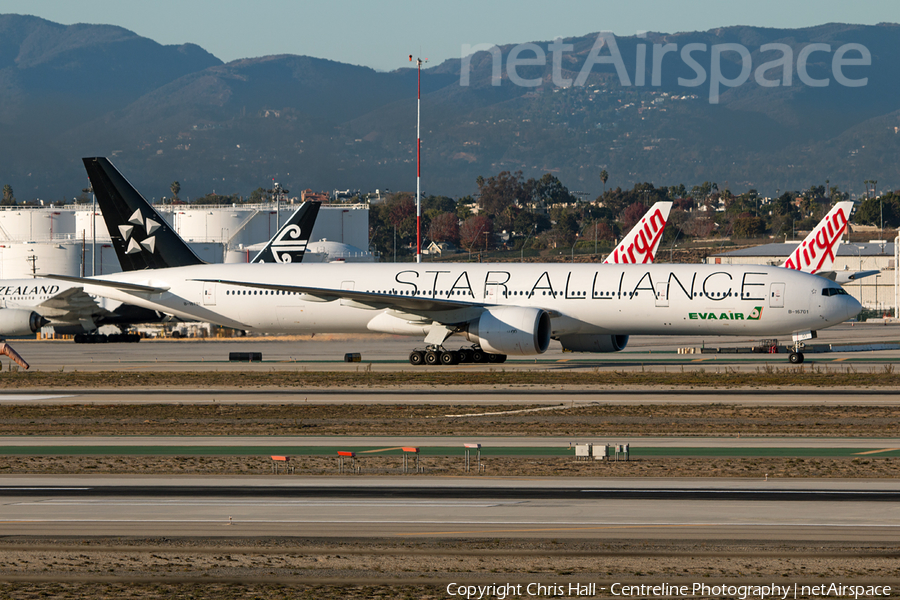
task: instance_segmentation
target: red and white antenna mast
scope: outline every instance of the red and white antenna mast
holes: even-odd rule
[[[416,61],[418,75],[417,90],[417,180],[416,203],[417,243],[416,263],[421,263],[421,188],[420,184],[421,178],[421,148],[420,125],[421,103],[421,67],[423,63],[429,61],[426,59],[417,58]],[[413,56],[409,54],[409,61],[413,61]]]

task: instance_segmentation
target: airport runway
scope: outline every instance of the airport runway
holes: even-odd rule
[[[0,494],[0,526],[5,535],[44,536],[207,536],[236,538],[262,536],[408,538],[564,538],[658,540],[803,540],[893,544],[900,541],[900,487],[892,480],[865,481],[669,480],[430,478],[255,478],[25,477],[2,475]],[[538,359],[512,359],[503,365],[413,368],[406,359],[416,340],[392,336],[293,340],[145,341],[138,344],[76,345],[70,342],[27,341],[14,344],[36,370],[147,372],[158,371],[386,370],[445,369],[639,370],[645,367],[682,369],[789,367],[786,355],[736,354],[676,354],[677,347],[754,345],[756,340],[729,338],[633,338],[626,352],[610,355],[563,354],[556,344]],[[612,390],[558,388],[477,390],[415,389],[344,390],[53,390],[0,393],[0,404],[70,403],[397,403],[498,404],[546,406],[589,403],[676,404],[728,403],[743,404],[899,404],[900,396],[893,390],[806,390]],[[1,446],[122,445],[255,445],[266,443],[327,446],[460,445],[466,440],[508,446],[566,446],[576,438],[374,438],[362,436],[335,438],[100,437],[10,437],[0,438]],[[637,440],[591,438],[594,443],[625,443],[664,447],[845,448],[900,449],[900,439],[779,438],[642,438]],[[830,368],[881,368],[900,360],[900,350],[807,355],[808,363]],[[900,327],[846,324],[821,333],[818,343],[865,343],[900,340]],[[229,352],[262,352],[263,363],[229,363]],[[342,363],[345,352],[360,352],[364,363]]]
[[[208,404],[212,403],[235,404],[431,404],[495,406],[500,414],[507,405],[533,405],[535,409],[596,404],[635,405],[670,404],[680,405],[729,404],[777,406],[801,406],[810,404],[867,406],[900,405],[900,394],[895,388],[851,389],[830,389],[798,387],[787,389],[721,389],[679,390],[603,388],[599,386],[589,389],[565,386],[484,389],[450,388],[382,388],[360,391],[345,388],[329,389],[214,389],[208,390],[186,389],[153,389],[55,390],[0,392],[0,404]],[[457,412],[459,416],[471,413]]]
[[[713,368],[723,366],[754,370],[762,365],[789,366],[787,354],[677,354],[678,348],[730,348],[756,346],[760,340],[740,337],[633,336],[626,349],[620,353],[597,354],[563,353],[558,342],[552,342],[548,353],[535,357],[511,357],[501,365],[460,365],[453,367],[414,367],[407,362],[410,351],[424,345],[418,338],[374,334],[369,336],[305,336],[293,338],[249,338],[170,340],[145,340],[136,344],[75,344],[71,341],[10,340],[10,342],[36,371],[96,371],[100,370],[141,371],[186,371],[359,370],[363,369],[388,370],[460,369],[464,370],[515,369],[639,369],[657,365],[669,368]],[[895,343],[900,341],[900,325],[845,324],[819,332],[816,344],[852,344]],[[900,360],[900,349],[859,352],[838,352],[806,355],[807,363],[839,368],[843,365],[879,365]],[[247,363],[229,362],[230,352],[257,352],[262,354],[262,362]],[[345,353],[360,353],[362,363],[343,363]],[[464,340],[451,338],[446,347],[451,348],[465,345]]]
[[[651,482],[581,480],[560,485],[559,479],[499,480],[380,481],[359,486],[359,480],[307,480],[304,484],[268,486],[256,479],[250,488],[237,478],[194,486],[193,480],[169,478],[163,485],[151,479],[5,477],[0,493],[3,508],[2,525],[5,535],[56,535],[253,536],[489,538],[533,537],[662,540],[676,536],[681,539],[784,540],[791,539],[896,543],[900,538],[900,514],[896,509],[900,488],[891,482],[832,481],[826,482],[690,481],[655,480]]]

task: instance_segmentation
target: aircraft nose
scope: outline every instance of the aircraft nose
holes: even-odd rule
[[[855,298],[849,295],[844,297],[844,316],[842,320],[847,320],[856,317],[862,310],[862,304]]]

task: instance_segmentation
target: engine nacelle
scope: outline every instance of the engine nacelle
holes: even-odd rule
[[[484,311],[478,319],[469,323],[465,336],[468,340],[479,344],[484,351],[494,354],[519,355],[531,355],[544,353],[549,347],[551,331],[551,322],[549,314],[543,310],[531,307],[495,307]]]
[[[589,352],[594,353],[617,352],[623,350],[626,346],[629,339],[628,335],[573,334],[559,336],[559,340],[562,345],[564,350],[575,352]]]
[[[25,309],[0,309],[0,336],[23,336],[35,333],[41,329],[48,321],[36,312]]]

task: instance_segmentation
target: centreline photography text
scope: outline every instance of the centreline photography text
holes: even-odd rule
[[[872,598],[891,597],[892,586],[867,584],[863,585],[840,582],[830,582],[813,584],[795,582],[782,585],[774,583],[766,584],[733,584],[687,583],[633,584],[618,582],[611,583],[582,582],[560,583],[513,583],[467,584],[454,582],[446,586],[446,594],[452,598],[464,598],[468,600],[504,600],[508,598],[539,597],[545,598],[558,597],[574,598],[584,597],[696,598],[727,597],[742,600],[785,600],[807,598]]]

